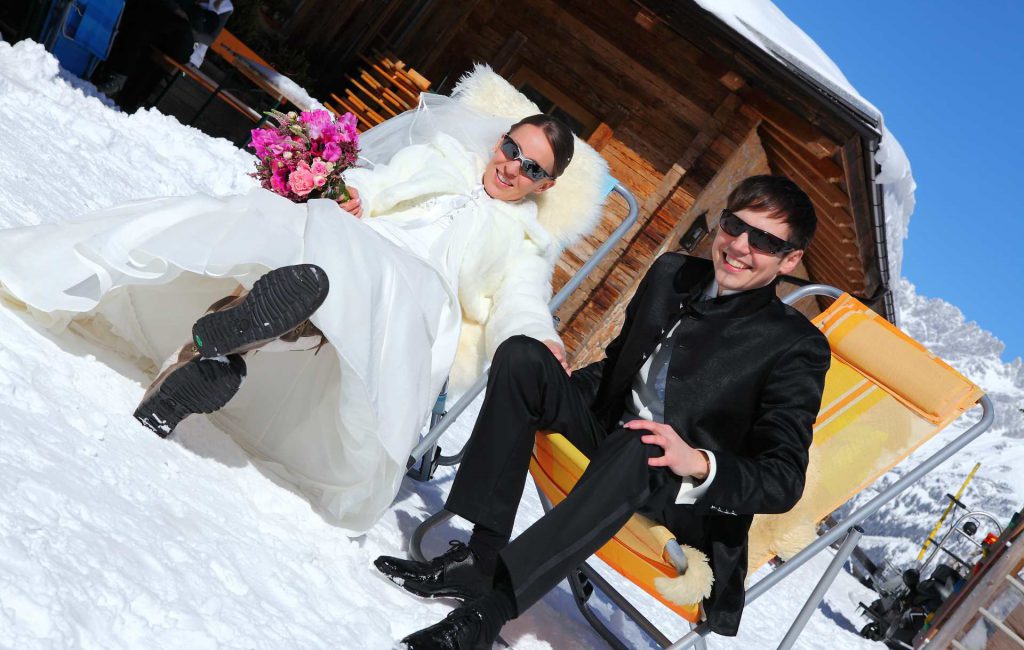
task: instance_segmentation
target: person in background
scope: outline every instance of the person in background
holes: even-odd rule
[[[224,27],[233,9],[231,0],[127,0],[121,22],[109,58],[99,66],[93,76],[97,89],[114,99],[124,111],[131,112],[145,105],[167,73],[155,59],[152,51],[154,47],[178,63],[200,65],[208,47]]]

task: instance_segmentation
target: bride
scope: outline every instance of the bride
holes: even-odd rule
[[[298,487],[323,514],[354,533],[366,531],[391,503],[404,473],[408,455],[450,370],[473,374],[505,338],[520,333],[542,340],[561,358],[562,348],[547,308],[552,268],[561,249],[597,212],[597,203],[573,224],[538,202],[572,166],[573,136],[562,123],[540,114],[516,121],[483,113],[465,99],[426,96],[420,108],[364,133],[362,151],[370,164],[345,173],[354,198],[341,206],[325,199],[300,205],[260,188],[230,197],[192,196],[133,202],[62,223],[0,231],[0,290],[9,304],[27,311],[53,329],[68,329],[155,370],[158,377],[144,396],[136,418],[166,436],[183,417],[221,407],[209,416],[267,469]],[[515,103],[518,92],[501,87],[498,94]]]

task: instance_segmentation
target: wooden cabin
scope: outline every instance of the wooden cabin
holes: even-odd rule
[[[639,280],[658,254],[679,248],[706,255],[725,197],[736,181],[754,173],[783,173],[809,193],[820,217],[819,231],[796,276],[844,288],[892,320],[884,223],[873,155],[880,141],[879,126],[869,112],[793,62],[769,54],[691,0],[521,0],[512,8],[495,0],[392,0],[387,3],[348,3],[335,22],[317,21],[330,1],[305,0],[299,4],[287,28],[323,61],[334,61],[338,72],[320,78],[343,87],[346,68],[377,52],[399,58],[431,82],[433,91],[444,92],[475,62],[488,63],[547,111],[568,119],[578,134],[605,156],[615,177],[632,190],[642,206],[638,223],[558,313],[564,338],[578,364],[596,357],[620,323],[621,313]],[[625,205],[613,198],[598,229],[562,256],[554,282],[559,287],[608,235],[625,214]],[[803,310],[814,313],[819,306],[808,301]]]

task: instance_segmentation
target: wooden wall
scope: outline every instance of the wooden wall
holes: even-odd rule
[[[601,347],[628,297],[657,255],[673,248],[699,210],[694,205],[742,143],[757,139],[758,160],[766,161],[768,170],[790,176],[811,195],[824,226],[806,258],[805,274],[860,295],[869,289],[864,271],[874,263],[873,232],[867,232],[869,202],[865,185],[864,158],[857,135],[823,113],[792,104],[790,87],[775,95],[771,84],[758,83],[756,69],[733,53],[709,42],[704,32],[688,36],[684,25],[671,28],[630,0],[521,0],[512,8],[495,0],[456,0],[435,4],[422,17],[419,29],[397,54],[445,91],[475,62],[485,62],[509,78],[524,65],[602,122],[590,140],[608,161],[613,175],[631,190],[642,205],[639,222],[557,314],[567,346],[580,363]],[[556,288],[562,285],[619,224],[626,209],[613,198],[599,227],[560,259],[554,278]],[[749,166],[733,160],[734,168]]]

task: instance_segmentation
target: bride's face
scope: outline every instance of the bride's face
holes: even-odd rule
[[[486,166],[482,181],[486,192],[493,198],[505,201],[517,201],[533,193],[543,192],[554,184],[554,180],[548,177],[554,166],[554,154],[542,129],[533,125],[525,124],[518,127],[508,134],[508,141],[503,135],[494,146],[491,157]],[[520,159],[507,154],[518,150],[520,158],[532,160],[547,174],[543,178],[536,179],[525,173]],[[539,175],[535,169],[534,176]]]

